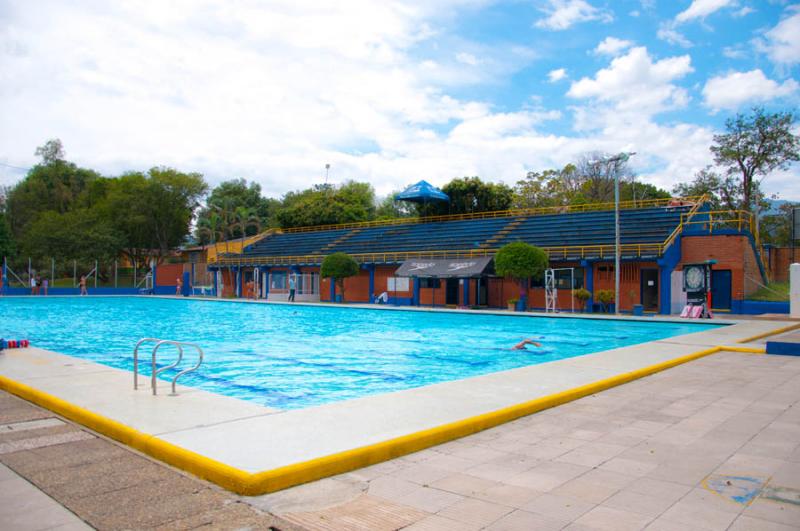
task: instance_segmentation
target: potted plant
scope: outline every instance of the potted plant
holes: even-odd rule
[[[585,307],[587,302],[591,297],[591,292],[584,288],[579,288],[581,289],[576,290],[574,294],[575,299],[578,301],[579,311],[585,311]]]
[[[606,289],[608,290],[598,290],[597,295],[597,300],[601,303],[604,312],[609,313],[613,311],[613,305],[615,301],[615,294],[614,290]]]
[[[629,291],[629,296],[633,304],[632,309],[632,314],[635,316],[643,316],[643,305],[639,303],[635,303],[637,292],[633,289]]]
[[[519,302],[519,298],[509,298],[507,302],[507,307],[508,311],[515,311],[517,303]]]

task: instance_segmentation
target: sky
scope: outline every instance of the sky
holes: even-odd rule
[[[629,164],[641,180],[668,189],[713,162],[709,147],[728,119],[759,104],[771,111],[796,110],[800,101],[800,3],[774,0],[539,0],[496,2],[485,0],[202,1],[0,0],[0,186],[16,183],[37,160],[33,152],[50,138],[60,138],[69,160],[111,176],[161,165],[203,173],[210,184],[241,177],[261,183],[264,195],[274,196],[324,182],[329,163],[328,182],[368,181],[381,196],[423,179],[440,186],[455,177],[477,175],[485,180],[513,185],[529,172],[561,167],[590,152],[636,151]],[[800,164],[766,177],[762,189],[783,199],[800,200]]]

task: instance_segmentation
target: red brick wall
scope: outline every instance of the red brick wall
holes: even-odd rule
[[[789,266],[793,263],[800,261],[800,249],[787,247],[773,248],[770,251],[770,259],[769,263],[770,273],[770,279],[779,282],[785,282],[789,280]]]
[[[732,298],[739,300],[756,290],[752,287],[745,287],[745,273],[752,277],[760,279],[760,275],[753,250],[747,237],[739,235],[713,235],[711,236],[684,236],[681,241],[682,249],[682,260],[676,269],[681,271],[683,264],[703,262],[712,259],[718,261],[712,268],[719,270],[731,270]],[[753,282],[748,282],[749,286],[754,286]]]
[[[156,286],[176,286],[177,284],[176,279],[183,276],[183,264],[180,263],[176,264],[161,264],[156,267]]]

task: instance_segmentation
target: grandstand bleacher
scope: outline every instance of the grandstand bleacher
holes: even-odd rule
[[[543,215],[513,215],[483,219],[469,219],[414,223],[404,223],[336,229],[271,234],[247,247],[237,258],[245,263],[248,258],[302,256],[322,256],[335,252],[343,252],[354,255],[426,251],[497,249],[510,242],[522,241],[544,248],[612,245],[614,241],[614,211],[606,210],[574,213],[554,213]],[[692,206],[627,209],[620,211],[622,244],[659,244],[664,242],[681,221],[681,215],[689,211]]]

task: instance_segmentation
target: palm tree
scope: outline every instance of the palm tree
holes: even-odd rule
[[[261,221],[254,208],[244,207],[241,206],[236,208],[233,214],[235,220],[233,224],[236,229],[238,229],[241,234],[242,244],[247,236],[247,230],[254,227],[257,234],[261,229]]]

